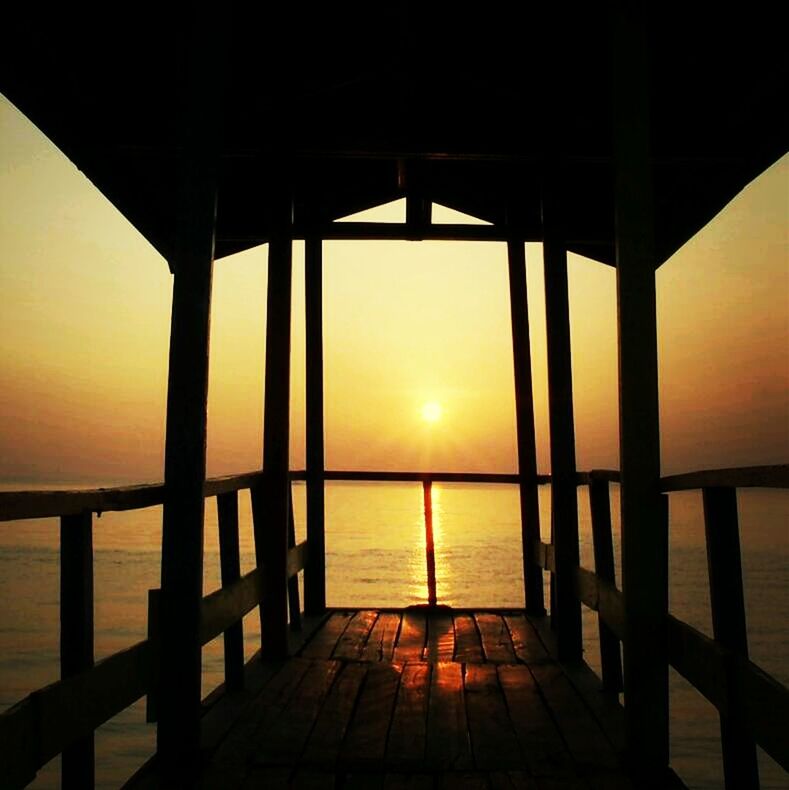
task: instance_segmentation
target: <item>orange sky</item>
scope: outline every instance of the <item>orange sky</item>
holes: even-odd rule
[[[161,479],[171,278],[166,263],[64,157],[4,99],[0,99],[0,286],[3,304],[0,314],[0,482],[139,481]],[[502,244],[433,242],[334,242],[325,244],[325,323],[327,466],[337,468],[509,471],[515,466],[514,405],[505,248]],[[664,470],[789,461],[789,157],[783,157],[658,271],[661,409]],[[209,474],[255,469],[260,464],[265,316],[266,247],[216,262],[209,406]],[[615,270],[573,255],[569,263],[578,458],[579,469],[617,465]],[[541,246],[528,244],[527,254],[540,468],[548,470]],[[304,466],[303,246],[294,249],[293,398],[293,467]],[[426,401],[442,404],[442,419],[431,425],[420,417]],[[390,220],[402,215],[402,205],[378,210]]]

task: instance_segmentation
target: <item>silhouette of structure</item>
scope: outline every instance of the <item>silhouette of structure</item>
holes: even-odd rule
[[[609,9],[528,7],[516,16],[509,5],[343,4],[292,12],[195,10],[173,27],[139,10],[103,31],[72,8],[9,22],[1,55],[0,89],[70,157],[167,260],[174,276],[164,485],[83,493],[0,494],[0,518],[62,517],[62,682],[37,692],[0,717],[0,747],[8,786],[22,785],[53,755],[63,751],[63,787],[93,786],[92,729],[145,694],[158,728],[158,757],[137,780],[173,787],[199,782],[201,745],[215,745],[220,721],[250,704],[301,634],[305,656],[325,661],[349,648],[358,659],[384,615],[326,613],[322,485],[329,479],[423,480],[499,481],[520,485],[526,599],[519,615],[475,615],[480,643],[459,660],[468,614],[399,615],[402,661],[429,658],[435,634],[451,629],[455,647],[442,658],[466,662],[465,679],[438,663],[465,696],[475,769],[498,781],[480,756],[496,734],[495,704],[478,692],[493,685],[511,706],[527,705],[522,669],[479,670],[472,656],[496,662],[491,628],[505,628],[504,655],[537,667],[526,645],[539,630],[578,699],[591,697],[595,721],[586,731],[572,713],[552,712],[570,747],[601,726],[622,765],[576,764],[584,782],[609,788],[630,773],[637,787],[679,786],[669,767],[668,668],[672,664],[720,709],[727,788],[757,787],[756,743],[787,768],[788,691],[748,662],[737,526],[736,487],[789,485],[788,467],[703,472],[660,479],[654,270],[786,150],[780,29],[759,3],[730,16],[696,7],[613,3]],[[518,475],[365,474],[324,470],[320,242],[335,239],[469,239],[507,242],[509,251],[519,467]],[[223,480],[205,481],[206,403],[213,259],[267,242],[269,247],[263,470]],[[574,448],[566,257],[568,249],[617,268],[621,472],[577,472]],[[164,504],[161,591],[151,591],[149,640],[92,666],[91,512]],[[668,615],[667,491],[704,489],[715,640]],[[544,243],[553,503],[551,545],[540,541],[534,430],[523,242]],[[308,469],[294,474],[288,467],[291,240],[306,240]],[[203,598],[203,509],[206,496],[218,496],[223,589]],[[599,611],[604,695],[591,692],[581,653],[581,603]],[[226,684],[204,706],[200,700],[201,645],[225,632]],[[238,557],[238,490],[252,490],[258,569],[241,578]],[[596,573],[579,567],[577,486],[589,486],[594,520]],[[337,218],[404,196],[408,204],[405,224],[333,223]],[[608,484],[621,480],[623,543],[621,592],[614,583]],[[260,605],[263,655],[244,670],[240,617]],[[288,499],[291,479],[307,479],[307,541],[295,546]],[[487,220],[489,225],[431,225],[432,201]],[[431,671],[406,663],[399,687],[427,690]],[[385,764],[392,771],[451,771],[455,766],[424,761]],[[555,582],[550,629],[544,628],[543,571]],[[353,773],[334,756],[327,773],[350,786]],[[303,569],[305,589],[302,618],[294,576]],[[417,720],[428,708],[406,709]]]

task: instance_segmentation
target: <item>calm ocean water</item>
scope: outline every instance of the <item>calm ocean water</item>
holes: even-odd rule
[[[327,593],[330,606],[398,606],[427,602],[421,485],[332,483],[327,486]],[[514,486],[435,485],[433,491],[439,603],[461,606],[520,606],[523,598],[517,490]],[[58,678],[58,522],[53,519],[0,524],[0,711],[5,709],[35,689]],[[789,686],[789,491],[747,490],[740,492],[739,503],[751,659]],[[95,521],[94,544],[96,655],[99,659],[146,637],[146,590],[159,585],[160,507],[126,513],[108,513]],[[700,493],[690,492],[671,496],[671,573],[670,606],[673,613],[708,634],[712,634]],[[672,764],[691,788],[722,788],[717,711],[672,670],[671,679]],[[155,737],[153,725],[145,725],[143,700],[104,725],[97,733],[97,787],[116,788],[152,753]],[[215,501],[209,500],[206,513],[205,590],[210,591],[220,585]],[[204,694],[222,681],[221,638],[204,648]],[[242,572],[252,569],[253,555],[249,498],[246,491],[240,499]],[[580,488],[581,563],[593,569],[587,494]],[[764,754],[759,754],[763,788],[789,788],[787,774]],[[587,662],[599,672],[595,614],[584,610],[584,639]],[[260,635],[256,611],[244,619],[247,658],[257,649]],[[40,772],[32,788],[58,787],[58,758]],[[305,506],[303,485],[294,486],[298,540],[303,539]],[[550,488],[540,489],[544,539],[548,537]],[[615,551],[619,557],[619,529],[615,522]],[[613,512],[616,521],[618,491],[614,488]]]

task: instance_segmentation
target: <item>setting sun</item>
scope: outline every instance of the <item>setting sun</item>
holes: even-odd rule
[[[441,405],[436,402],[427,402],[422,406],[421,415],[423,420],[430,423],[435,423],[442,417],[442,410]]]

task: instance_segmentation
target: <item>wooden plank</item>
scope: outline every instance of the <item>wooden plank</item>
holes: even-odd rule
[[[306,352],[306,425],[307,491],[307,537],[309,553],[304,583],[305,601],[305,612],[314,614],[322,612],[326,607],[325,570],[325,493],[323,477],[325,459],[324,442],[323,323],[322,250],[321,237],[312,233],[305,240],[305,330]]]
[[[372,664],[368,670],[358,701],[357,705],[341,748],[341,763],[352,769],[362,766],[375,767],[382,765],[385,757],[387,737],[398,692],[402,668],[398,665],[388,663]]]
[[[524,579],[525,585],[525,608],[533,614],[544,614],[544,598],[542,574],[534,556],[534,543],[540,539],[540,532],[535,428],[527,292],[525,248],[523,239],[516,238],[508,240],[508,266],[515,391],[518,465],[521,478],[519,486]]]
[[[509,630],[506,623],[501,615],[490,613],[478,613],[474,615],[481,637],[484,654],[487,661],[492,662],[514,663],[516,658]]]
[[[525,767],[517,740],[510,721],[504,697],[497,676],[495,666],[487,664],[466,664],[464,685],[467,715],[475,765],[480,770],[500,770],[519,769]]]
[[[427,618],[424,610],[406,610],[403,616],[398,638],[394,651],[393,660],[397,662],[417,661],[421,660],[426,641]]]
[[[491,772],[488,776],[490,790],[537,790],[541,790],[533,778],[523,771],[512,771],[508,772],[499,771],[495,772]],[[546,787],[546,790],[552,789]]]
[[[289,624],[292,631],[299,631],[301,627],[301,612],[298,573],[304,565],[302,559],[306,560],[306,550],[304,558],[293,556],[299,550],[296,546],[295,529],[295,520],[292,493],[292,485],[288,485],[288,527],[287,542],[288,548],[286,565],[287,583],[288,614]],[[297,566],[294,572],[290,571],[295,564]]]
[[[289,190],[282,173],[272,173],[269,208],[272,229],[268,252],[267,308],[263,450],[263,482],[254,521],[257,566],[264,569],[264,592],[261,610],[261,636],[264,655],[270,658],[286,656],[288,649],[287,566],[290,481],[289,476],[290,392],[292,245],[290,233],[292,206]]]
[[[456,770],[473,768],[473,761],[465,705],[463,687],[463,669],[461,664],[454,662],[440,661],[433,666],[428,709],[425,760],[426,766],[442,770]]]
[[[309,735],[315,724],[324,701],[342,665],[336,661],[321,661],[311,662],[304,676],[290,700],[279,715],[271,719],[267,727],[259,729],[255,736],[254,762],[258,764],[277,765],[296,765],[304,749]]]
[[[240,562],[238,508],[238,495],[236,490],[217,496],[221,581],[225,588],[241,579]],[[228,691],[234,691],[243,688],[244,667],[243,623],[240,619],[224,631],[224,662],[225,684]]]
[[[515,733],[530,773],[536,777],[560,778],[566,780],[578,778],[569,753],[558,728],[538,689],[532,674],[526,666],[497,666],[498,678],[504,694]]]
[[[783,734],[789,730],[789,690],[751,662],[733,655],[716,642],[685,623],[669,615],[668,626],[670,663],[726,717],[729,712],[729,696],[726,689],[730,682],[739,690],[743,722],[758,744],[785,769],[789,772],[789,746]]]
[[[254,470],[254,471],[233,475],[217,477],[206,480],[204,487],[204,496],[209,497],[234,492],[245,489],[250,489],[260,484],[263,476],[262,470]]]
[[[630,789],[632,785],[622,771],[615,751],[584,703],[558,666],[541,665],[530,668],[541,693],[559,728],[569,751],[580,773],[590,786],[596,790]]]
[[[383,787],[384,775],[379,773],[368,774],[358,773],[350,773],[345,776],[343,790],[379,790]]]
[[[257,567],[229,586],[220,588],[202,599],[201,610],[200,643],[204,645],[221,634],[261,602],[263,591],[262,571]]]
[[[453,618],[455,634],[455,660],[462,663],[473,662],[479,663],[483,661],[484,657],[480,635],[474,617],[468,614],[455,614]]]
[[[622,586],[625,599],[624,679],[629,750],[633,764],[648,778],[666,773],[669,762],[668,678],[665,621],[668,611],[668,533],[659,497],[660,455],[655,273],[658,262],[655,251],[653,191],[649,120],[650,115],[648,46],[646,12],[642,6],[619,4],[611,16],[612,77],[619,381],[619,423],[621,472]]]
[[[562,235],[559,172],[557,167],[546,175],[543,192],[543,220],[545,237],[543,245],[550,429],[552,542],[556,551],[555,594],[555,605],[551,610],[551,618],[557,628],[560,653],[563,660],[580,659],[582,650],[580,605],[575,595],[574,570],[579,565],[579,550],[574,423],[567,264],[567,252]]]
[[[427,774],[415,774],[391,773],[385,775],[383,785],[384,790],[434,790],[433,778]]]
[[[300,571],[305,569],[308,558],[309,550],[308,542],[304,541],[289,548],[287,558],[287,572],[290,584],[292,580]]]
[[[345,612],[333,612],[329,618],[307,643],[301,651],[301,655],[306,658],[329,658],[334,651],[341,636],[354,616],[353,612],[343,611]]]
[[[607,625],[617,642],[624,637],[625,629],[625,608],[623,594],[610,583],[600,579],[596,574],[583,567],[577,567],[575,571],[576,585],[578,599],[594,611],[598,612],[602,621]]]
[[[0,761],[5,775],[19,778],[21,783],[29,781],[37,770],[70,745],[90,734],[98,727],[144,695],[148,687],[150,676],[150,657],[148,641],[144,641],[100,661],[90,670],[57,682],[36,691],[0,715]]]
[[[262,788],[274,790],[290,790],[291,786],[291,776],[294,771],[290,768],[263,766],[254,766],[247,775],[241,786],[241,790],[261,790]]]
[[[325,480],[359,481],[376,482],[423,482],[427,481],[455,483],[512,484],[519,484],[521,477],[515,474],[483,473],[427,472],[395,472],[325,470],[324,475]],[[548,482],[549,478],[540,475],[537,482]]]
[[[593,475],[589,485],[589,492],[595,569],[596,577],[614,588],[616,587],[609,486],[609,482]],[[598,627],[603,689],[612,693],[617,693],[623,690],[622,670],[619,640],[600,612],[598,615]]]
[[[94,662],[93,550],[91,512],[77,515],[62,517],[60,535],[60,660],[61,678],[65,679],[89,670]],[[94,737],[91,731],[62,750],[61,778],[63,790],[82,789],[91,790],[95,783],[94,756]]]
[[[144,508],[164,504],[164,484],[158,483],[102,489],[82,490],[18,491],[0,492],[0,521],[66,516],[92,512],[97,513]]]
[[[222,790],[242,784],[250,763],[256,753],[256,746],[262,736],[287,706],[312,662],[298,658],[276,663],[280,668],[263,687],[254,703],[246,708],[239,717],[237,722],[213,754],[209,764],[203,772],[200,786],[206,790]]]
[[[783,464],[698,471],[665,477],[660,479],[660,491],[665,492],[700,489],[710,487],[728,487],[737,488],[754,487],[789,488],[789,464]]]
[[[455,636],[453,620],[449,609],[439,609],[429,611],[427,622],[427,642],[423,652],[424,659],[432,662],[443,661],[452,661],[454,656],[455,642]]]
[[[400,684],[388,736],[386,750],[386,763],[388,767],[404,770],[420,767],[424,761],[427,725],[427,707],[430,685],[431,665],[426,663],[410,663],[403,667]]]
[[[438,776],[438,789],[443,790],[489,790],[490,786],[487,775],[483,772],[465,771],[455,771],[455,772],[444,774]]]
[[[748,650],[736,490],[732,488],[706,488],[702,489],[713,630],[714,638],[720,645],[747,660]],[[759,788],[759,777],[755,742],[744,726],[741,701],[732,674],[728,672],[727,679],[728,713],[720,719],[724,777],[727,790],[736,788]]]
[[[315,771],[308,769],[298,769],[295,773],[291,780],[290,786],[291,790],[334,790],[338,785],[338,781],[333,773],[328,773]],[[268,784],[263,786],[267,788]]]
[[[369,635],[378,617],[377,612],[372,610],[364,610],[355,613],[339,639],[331,657],[337,659],[356,660],[360,659],[365,649]]]
[[[403,615],[395,612],[382,612],[378,616],[374,626],[370,633],[360,658],[364,661],[392,661],[394,650]]]
[[[553,662],[539,637],[526,617],[518,614],[511,614],[504,617],[506,623],[509,630],[515,654],[518,660],[530,665],[537,663],[548,663]]]
[[[334,683],[316,721],[315,726],[311,733],[301,760],[302,764],[318,766],[325,769],[332,769],[336,768],[343,739],[348,728],[368,667],[362,663],[344,664]]]

